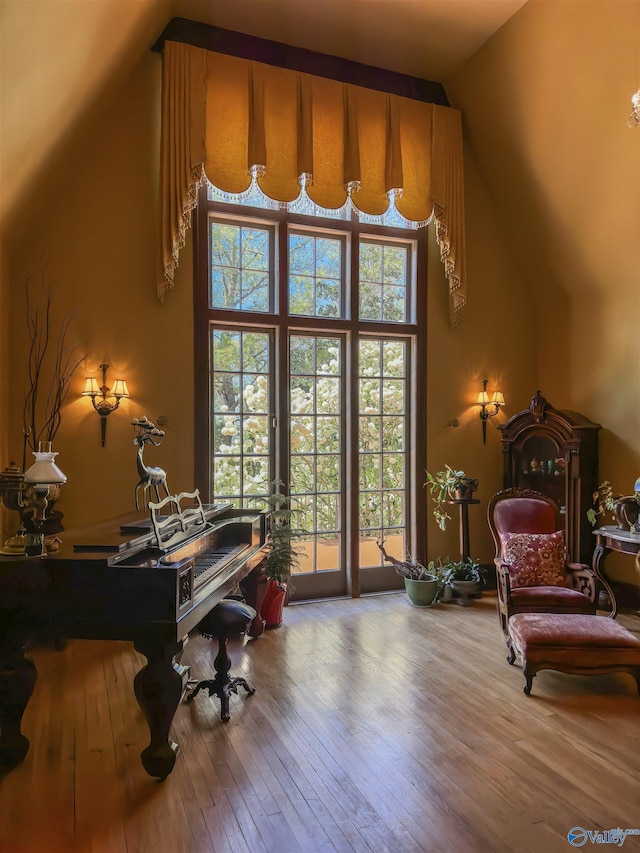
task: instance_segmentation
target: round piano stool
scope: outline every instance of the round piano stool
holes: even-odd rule
[[[227,649],[227,640],[235,638],[246,632],[249,625],[256,617],[256,611],[246,603],[231,599],[222,599],[198,625],[199,632],[205,637],[218,639],[219,649],[214,664],[216,674],[214,679],[200,681],[186,698],[186,702],[191,702],[201,689],[208,689],[210,698],[215,694],[221,701],[221,721],[228,721],[230,717],[229,710],[229,701],[231,692],[237,694],[237,687],[243,687],[250,696],[256,691],[243,678],[229,676],[231,664]]]

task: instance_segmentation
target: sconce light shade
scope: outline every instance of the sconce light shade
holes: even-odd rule
[[[85,379],[85,383],[83,391],[81,392],[83,396],[96,396],[100,393],[100,389],[95,378],[93,377],[88,377]]]
[[[493,394],[491,402],[495,405],[500,407],[505,405],[504,393],[497,391]]]
[[[114,385],[112,391],[113,396],[117,398],[126,397],[130,397],[127,385],[126,380],[122,379],[117,379],[119,380],[115,380]]]
[[[484,390],[479,392],[476,404],[481,406],[485,406],[490,403],[490,399],[488,393]]]

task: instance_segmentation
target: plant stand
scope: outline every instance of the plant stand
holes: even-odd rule
[[[472,504],[478,504],[481,502],[477,499],[470,498],[466,499],[449,499],[447,503],[459,506],[460,515],[459,524],[460,550],[460,560],[465,563],[470,557],[469,537],[468,507]]]
[[[480,500],[469,497],[462,499],[451,499],[447,501],[450,504],[459,506],[459,527],[460,549],[460,558],[461,562],[466,562],[470,557],[469,532],[468,510],[469,504],[479,504]],[[470,606],[475,598],[481,597],[482,593],[476,581],[452,581],[452,585],[457,603],[463,606]]]

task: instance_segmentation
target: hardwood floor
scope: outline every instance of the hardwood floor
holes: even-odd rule
[[[532,696],[525,696],[520,666],[509,667],[491,594],[466,609],[453,604],[414,609],[403,594],[297,605],[285,609],[285,623],[257,640],[229,644],[234,673],[243,674],[256,688],[256,695],[232,697],[230,723],[219,722],[219,703],[202,692],[192,704],[179,706],[173,733],[182,748],[173,773],[162,782],[147,777],[138,759],[149,735],[133,693],[132,679],[144,660],[129,643],[71,641],[63,652],[43,647],[29,651],[39,670],[38,682],[22,723],[32,745],[24,762],[0,778],[0,850],[4,853],[241,853],[317,851],[423,851],[545,853],[571,850],[566,833],[576,825],[588,830],[640,828],[640,701],[633,678],[624,674],[583,678],[545,671],[534,678]],[[212,675],[215,644],[193,636],[185,655],[196,678]],[[640,618],[622,616],[620,622],[640,633]],[[628,837],[623,849],[640,850],[640,836]]]

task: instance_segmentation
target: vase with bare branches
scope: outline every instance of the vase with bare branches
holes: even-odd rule
[[[22,469],[15,467],[14,463],[0,474],[0,498],[6,507],[19,512],[21,529],[31,530],[34,512],[33,488],[25,483],[28,449],[32,450],[37,460],[42,451],[50,451],[61,422],[61,411],[69,391],[72,376],[86,356],[78,354],[75,343],[68,340],[75,311],[64,318],[61,324],[55,324],[52,309],[57,286],[52,283],[45,269],[39,264],[35,271],[28,276],[25,283],[26,321],[28,344],[27,369],[28,385],[23,408],[23,446]],[[61,513],[53,514],[50,509],[59,495],[59,487],[52,484],[48,490],[48,532],[53,533],[62,529],[59,523]],[[56,455],[49,453],[52,459]]]
[[[68,394],[72,377],[86,356],[77,354],[76,342],[69,343],[70,328],[76,311],[66,316],[56,331],[52,313],[52,307],[57,288],[50,280],[46,272],[37,270],[28,276],[25,285],[27,334],[29,341],[28,364],[28,388],[25,398],[23,413],[25,441],[24,451],[26,456],[27,445],[33,451],[37,451],[41,442],[53,443],[61,422],[61,410]],[[39,281],[37,285],[34,280],[39,273]],[[26,460],[23,456],[23,471]]]

